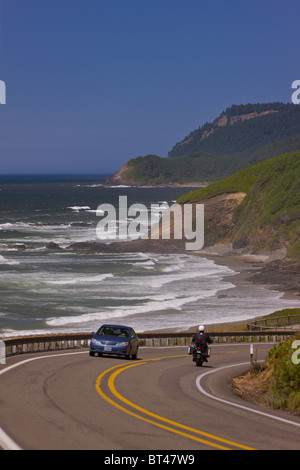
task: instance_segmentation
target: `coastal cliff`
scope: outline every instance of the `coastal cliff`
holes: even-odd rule
[[[207,187],[189,193],[179,198],[178,202],[182,204],[193,203],[203,203],[211,216],[212,222],[208,216],[205,226],[205,236],[206,244],[225,242],[230,242],[234,248],[244,248],[254,253],[266,250],[272,251],[282,250],[293,259],[300,260],[299,246],[300,224],[300,193],[299,189],[300,173],[300,150],[269,159],[245,169],[223,180],[215,182]],[[232,211],[229,223],[225,212],[230,204]]]
[[[205,236],[206,246],[230,245],[232,252],[241,252],[253,254],[270,254],[275,258],[263,265],[261,271],[251,278],[254,282],[278,286],[285,290],[300,292],[300,151],[298,151],[272,158],[248,168],[222,181],[217,182],[205,188],[191,192],[181,197],[178,202],[183,203],[204,203],[206,212],[205,225]]]
[[[222,253],[228,255],[263,254],[268,256],[270,263],[264,263],[261,272],[256,274],[253,281],[282,287],[286,290],[300,291],[300,239],[300,192],[299,188],[300,174],[300,151],[272,158],[252,166],[208,186],[188,193],[178,199],[178,204],[204,204],[204,220],[205,236],[204,251],[210,249],[212,253]],[[69,249],[91,252],[145,252],[172,253],[185,252],[185,239],[177,240],[172,239],[173,228],[171,226],[171,240],[164,240],[142,239],[108,244],[97,242],[88,242],[71,244]]]
[[[234,105],[227,109],[211,123],[207,123],[193,131],[180,142],[176,144],[168,154],[168,159],[152,154],[132,158],[119,169],[105,184],[110,185],[169,185],[195,183],[208,183],[222,179],[254,164],[275,156],[300,149],[300,105],[277,103],[264,103],[258,104]]]

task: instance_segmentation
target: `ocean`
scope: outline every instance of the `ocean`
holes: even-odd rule
[[[154,203],[169,206],[190,189],[179,187],[107,187],[102,184],[108,176],[49,175],[0,176],[0,198],[1,202],[0,223],[0,337],[35,334],[89,332],[96,330],[101,324],[107,322],[130,325],[138,332],[162,330],[184,330],[196,324],[208,324],[247,319],[287,307],[299,307],[299,301],[281,299],[283,293],[246,283],[237,288],[228,277],[236,273],[228,267],[217,265],[214,261],[193,255],[189,252],[176,255],[148,253],[85,254],[65,249],[73,243],[80,241],[97,241],[96,227],[99,220],[96,211],[99,204],[108,203],[118,207],[119,196],[127,196],[128,206],[134,203],[144,204],[148,208]],[[55,242],[60,248],[49,249],[49,244]]]

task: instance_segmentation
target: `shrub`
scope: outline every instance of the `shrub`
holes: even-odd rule
[[[277,345],[269,351],[266,369],[264,373],[268,375],[268,379],[265,383],[265,392],[263,396],[264,403],[275,408],[284,408],[295,414],[300,415],[300,364],[294,364],[292,360],[292,356],[295,351],[292,347],[292,343],[296,340],[300,340],[300,331],[295,336]]]

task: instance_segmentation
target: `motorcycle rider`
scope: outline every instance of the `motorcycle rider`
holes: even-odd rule
[[[195,355],[197,348],[200,347],[202,352],[207,353],[208,348],[208,344],[212,343],[212,341],[210,337],[206,332],[205,334],[205,327],[201,324],[198,328],[198,332],[194,334],[192,340],[195,344],[194,355]],[[204,360],[207,362],[207,359]]]

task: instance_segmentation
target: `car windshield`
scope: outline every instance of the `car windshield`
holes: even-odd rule
[[[130,336],[129,331],[129,329],[118,327],[107,326],[103,326],[98,330],[97,334],[100,335],[113,336],[128,337]]]

